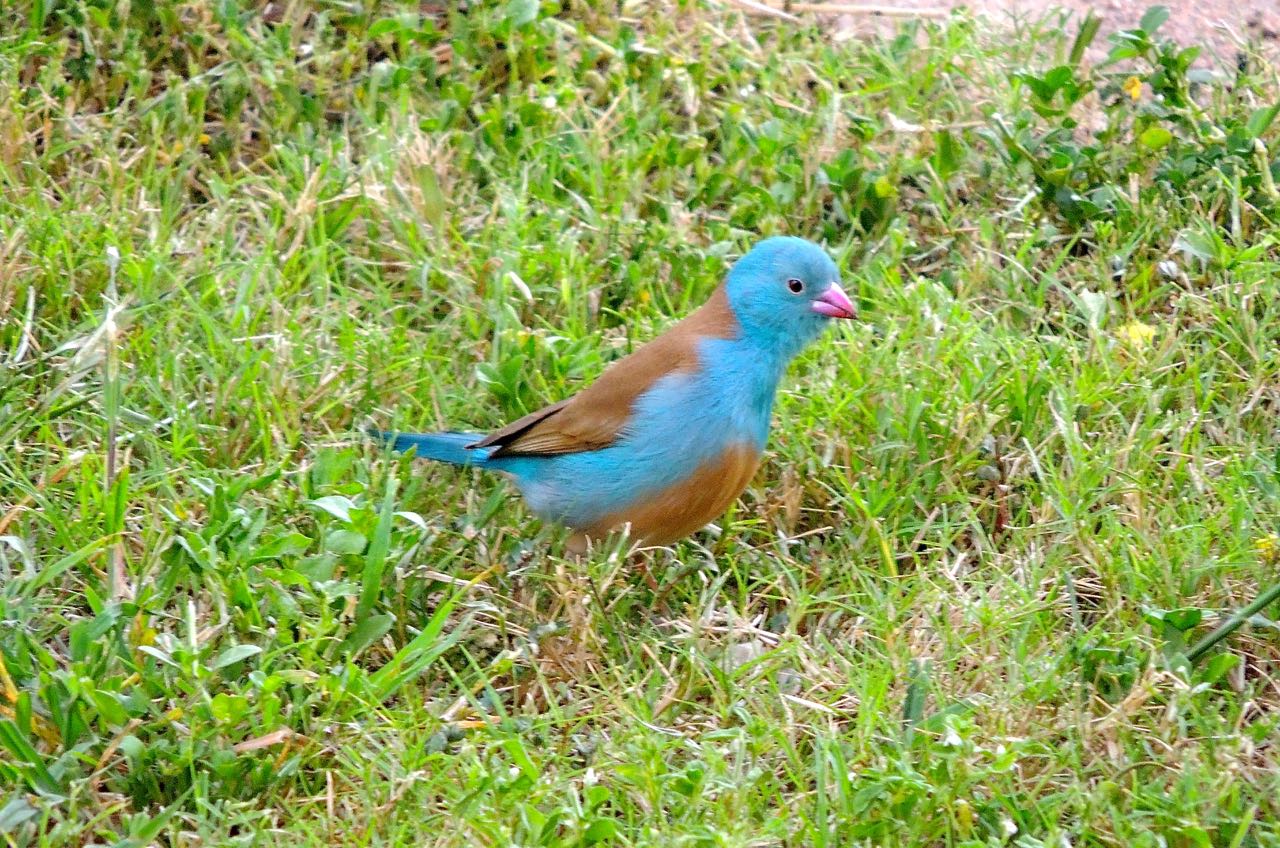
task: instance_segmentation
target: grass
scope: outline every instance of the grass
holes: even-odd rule
[[[1265,846],[1280,844],[1276,626],[1266,608],[1217,644],[1188,648],[1275,583],[1280,505],[1280,246],[1275,221],[1275,69],[1254,60],[1211,76],[1158,34],[1159,12],[1116,40],[1110,66],[1080,64],[1091,23],[1050,15],[1006,30],[964,16],[905,26],[895,39],[842,39],[817,23],[748,18],[724,3],[511,2],[306,5],[31,3],[0,10],[0,844],[19,846],[100,844]],[[866,320],[826,338],[796,364],[778,404],[766,464],[720,528],[648,557],[660,590],[650,591],[619,543],[580,562],[562,557],[564,532],[535,523],[499,479],[389,456],[357,435],[362,426],[490,428],[569,393],[702,300],[749,243],[778,232],[826,242]]]

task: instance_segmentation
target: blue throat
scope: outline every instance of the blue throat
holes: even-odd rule
[[[705,368],[719,375],[707,401],[719,407],[730,435],[742,441],[748,441],[759,450],[765,449],[774,399],[778,386],[791,358],[790,352],[773,345],[759,346],[740,337],[735,339],[703,339],[698,348]]]

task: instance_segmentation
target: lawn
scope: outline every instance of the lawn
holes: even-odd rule
[[[1280,846],[1280,609],[1263,609],[1222,639],[1208,634],[1280,580],[1280,176],[1276,70],[1247,49],[1221,65],[1160,37],[1161,11],[1106,42],[1091,19],[902,21],[896,38],[854,38],[809,15],[794,22],[710,0],[300,3],[27,1],[0,8],[0,845],[50,845],[1238,846]],[[785,232],[825,243],[862,311],[800,357],[778,398],[766,461],[745,494],[719,524],[672,548],[643,553],[654,590],[622,540],[574,560],[562,529],[536,523],[501,478],[392,455],[360,436],[363,427],[490,429],[567,394],[703,301],[753,241]],[[1090,41],[1111,61],[1088,64]]]

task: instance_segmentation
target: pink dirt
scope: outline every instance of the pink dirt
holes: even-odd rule
[[[1229,66],[1234,65],[1239,52],[1251,44],[1261,47],[1266,54],[1274,54],[1280,34],[1280,3],[1275,0],[1163,0],[1171,15],[1159,32],[1185,45],[1202,44],[1209,48],[1200,64],[1214,64],[1216,59]],[[1105,35],[1116,30],[1136,27],[1146,10],[1157,3],[1126,0],[952,0],[881,0],[881,5],[893,7],[895,16],[856,14],[837,14],[836,30],[847,33],[892,31],[893,21],[899,14],[909,16],[911,10],[947,10],[963,8],[997,22],[1014,18],[1036,18],[1054,9],[1070,10],[1080,19],[1091,9],[1102,18],[1102,28],[1089,55],[1096,61],[1109,50]]]

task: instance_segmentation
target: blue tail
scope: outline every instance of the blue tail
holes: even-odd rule
[[[453,432],[427,433],[399,433],[374,429],[365,431],[374,439],[390,444],[394,450],[405,451],[414,447],[418,457],[459,465],[485,466],[490,450],[468,450],[467,446],[479,441],[485,437],[481,434]]]

